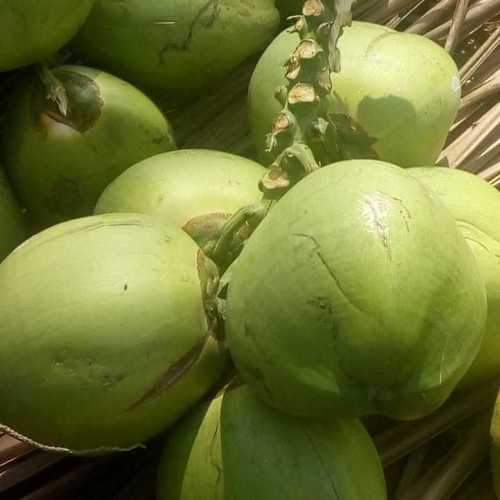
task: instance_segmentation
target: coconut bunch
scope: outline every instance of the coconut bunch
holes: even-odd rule
[[[447,1],[259,1],[73,2],[61,0],[56,7],[17,1],[1,6],[9,21],[5,39],[22,38],[25,43],[17,50],[5,42],[0,52],[1,160],[6,174],[0,178],[0,382],[0,496],[15,499],[100,498],[178,500],[279,498],[394,499],[496,498],[492,484],[500,482],[498,410],[493,411],[500,373],[500,345],[497,339],[500,310],[500,232],[498,82],[500,1]]]

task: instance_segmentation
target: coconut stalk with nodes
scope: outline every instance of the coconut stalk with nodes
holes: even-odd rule
[[[275,158],[260,182],[263,197],[260,203],[243,208],[227,222],[219,239],[205,249],[223,270],[233,261],[241,248],[243,240],[247,238],[269,211],[273,204],[288,190],[303,178],[334,158],[344,159],[336,141],[337,127],[328,111],[328,97],[332,90],[331,72],[339,72],[341,63],[337,44],[345,26],[350,26],[352,19],[351,9],[355,0],[305,0],[301,14],[289,17],[293,24],[290,30],[300,35],[300,41],[285,65],[287,84],[276,89],[276,97],[283,107],[275,119],[267,140],[267,149]]]

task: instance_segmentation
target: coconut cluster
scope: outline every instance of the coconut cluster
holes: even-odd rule
[[[158,475],[157,500],[306,500],[387,500],[387,489],[381,458],[365,425],[371,416],[416,422],[431,416],[459,391],[474,390],[500,376],[500,194],[482,179],[457,169],[435,166],[460,105],[460,77],[455,62],[445,50],[428,39],[365,22],[351,22],[350,2],[249,0],[96,1],[0,2],[0,24],[8,20],[0,40],[23,37],[20,47],[0,43],[0,84],[3,120],[0,145],[0,430],[45,450],[89,456],[130,451],[167,432]],[[250,158],[208,149],[180,149],[168,114],[209,92],[247,58],[261,52],[250,82],[247,112],[256,153]],[[500,470],[500,438],[493,420],[493,464]],[[276,36],[282,11],[291,14],[291,27]]]

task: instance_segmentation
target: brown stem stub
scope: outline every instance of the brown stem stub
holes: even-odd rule
[[[323,50],[319,44],[315,40],[311,39],[303,39],[299,44],[294,53],[294,54],[298,59],[307,60],[312,59],[318,56],[318,54],[323,52]]]
[[[329,36],[332,28],[332,22],[325,22],[323,23],[322,23],[318,26],[317,31],[318,36],[326,40]]]
[[[303,12],[304,16],[318,17],[324,14],[326,9],[322,1],[320,0],[308,0],[304,3]]]
[[[304,32],[307,28],[307,23],[305,18],[302,14],[298,16],[292,16],[288,18],[288,20],[295,21],[293,25],[289,28],[289,32],[292,33],[296,32],[299,33]]]
[[[293,116],[289,113],[285,111],[281,111],[273,123],[273,133],[277,134],[282,133],[290,129],[294,124]]]
[[[319,99],[315,90],[314,86],[308,83],[296,83],[289,92],[288,97],[288,104],[293,105],[303,103],[313,103],[318,101]]]
[[[264,191],[283,190],[288,188],[290,184],[288,177],[287,172],[276,166],[271,166],[261,180],[261,189]]]
[[[287,61],[286,66],[286,75],[285,75],[288,80],[292,81],[297,79],[300,73],[301,67],[300,62],[298,58],[294,56],[293,56]]]

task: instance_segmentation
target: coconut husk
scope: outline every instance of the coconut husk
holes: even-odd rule
[[[439,160],[440,164],[473,172],[500,189],[500,0],[363,0],[354,6],[354,18],[386,25],[398,30],[425,35],[449,50],[459,65],[463,94],[460,110]],[[72,457],[38,450],[7,435],[0,435],[0,500],[154,500],[156,466],[161,441],[153,442],[144,450],[93,459]],[[251,158],[255,156],[247,122],[246,96],[250,77],[258,59],[258,55],[249,59],[233,72],[226,82],[209,95],[183,108],[165,110],[173,125],[179,148],[205,148],[230,152]],[[400,463],[394,462],[388,472],[395,498],[400,497],[408,482],[417,481],[430,471],[433,475],[443,465],[438,459],[458,445],[448,431],[421,451],[413,446],[411,455],[402,457]],[[456,499],[494,498],[488,466],[486,462],[469,473],[468,480],[453,494]],[[0,95],[8,96],[8,92],[1,92],[15,81],[15,74],[0,75]],[[0,116],[3,103],[0,97]],[[477,497],[478,490],[485,496]]]

